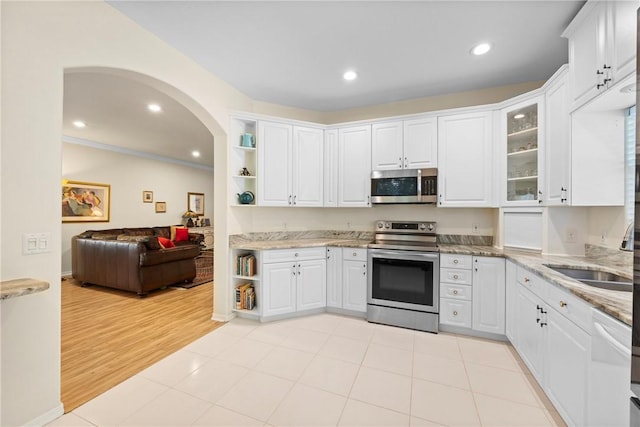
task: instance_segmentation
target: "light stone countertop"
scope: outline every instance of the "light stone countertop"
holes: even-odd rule
[[[584,257],[574,256],[558,256],[544,255],[534,252],[498,248],[486,245],[450,244],[440,244],[440,254],[451,254],[504,257],[553,284],[565,289],[606,313],[628,325],[632,325],[632,292],[627,292],[602,289],[591,287],[547,267],[543,264],[567,267],[580,267],[611,272],[629,278],[632,282],[632,255],[610,250],[603,251],[593,250]],[[366,248],[373,239],[372,233],[362,232],[276,232],[272,233],[253,233],[249,235],[230,235],[230,247],[235,249],[264,250],[330,246],[357,248]]]
[[[18,279],[0,282],[0,300],[19,297],[45,291],[45,290],[49,289],[49,283],[45,281],[28,278],[24,278],[22,279]]]
[[[543,255],[539,253],[509,249],[503,250],[488,246],[440,245],[440,253],[463,254],[481,256],[493,256],[504,257],[553,284],[565,289],[604,312],[630,326],[632,325],[632,292],[609,290],[589,286],[553,270],[544,264],[549,264],[562,267],[577,267],[614,273],[633,280],[632,261],[632,254],[619,254],[623,256],[613,256],[600,252],[595,252],[584,257]]]

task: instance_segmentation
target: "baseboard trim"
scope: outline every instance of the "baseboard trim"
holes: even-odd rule
[[[50,423],[58,418],[64,414],[64,407],[61,401],[57,406],[28,422],[23,425],[28,426],[44,426]]]
[[[62,272],[61,275],[62,278],[70,278],[72,275],[72,271],[68,271],[66,272]]]
[[[215,313],[211,316],[213,321],[223,322],[227,322],[231,320],[236,317],[235,313],[231,313],[226,315]]]

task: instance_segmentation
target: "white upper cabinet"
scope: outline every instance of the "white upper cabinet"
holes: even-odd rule
[[[260,121],[258,125],[260,146],[258,150],[258,204],[262,206],[290,206],[292,194],[292,142],[293,130],[291,125],[273,122]]]
[[[298,126],[293,126],[293,167],[292,202],[294,206],[319,207],[323,206],[324,192],[324,184],[323,180],[324,170],[323,166],[324,148],[324,132],[320,129],[302,127]]]
[[[405,165],[403,150],[403,131],[402,122],[377,123],[372,126],[372,170],[392,170],[403,169]]]
[[[259,133],[260,147],[258,151],[258,165],[259,169],[258,190],[258,204],[262,206],[322,206],[324,197],[323,168],[324,151],[323,130],[296,126],[275,122],[259,121]]]
[[[493,113],[488,111],[470,113],[438,117],[438,157],[439,177],[438,181],[439,193],[438,205],[456,207],[492,207],[492,152],[493,148],[492,139],[492,127]]]
[[[329,207],[338,207],[338,167],[339,163],[338,144],[338,129],[325,130],[324,157],[324,206]]]
[[[339,129],[338,148],[339,153],[338,182],[338,206],[349,207],[371,207],[370,198],[371,186],[370,182],[371,168],[371,126],[368,125],[343,128]]]
[[[569,53],[570,75],[572,95],[572,110],[576,109],[607,89],[632,72],[635,68],[636,11],[638,7],[638,1],[616,1],[608,2],[588,1],[583,8],[562,35],[569,39]]]
[[[569,97],[567,77],[568,69],[564,68],[550,83],[545,92],[545,134],[546,138],[545,147],[545,175],[543,195],[544,204],[551,206],[570,205],[571,161],[571,136],[570,132]]]
[[[437,167],[437,121],[434,117],[374,124],[372,128],[372,170],[387,170],[428,168]]]
[[[539,96],[502,109],[500,113],[500,131],[502,143],[502,154],[506,167],[502,168],[503,186],[501,199],[504,206],[518,205],[525,206],[537,206],[542,202],[543,152],[543,144],[542,119],[543,97]]]

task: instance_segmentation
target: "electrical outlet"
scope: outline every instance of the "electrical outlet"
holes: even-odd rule
[[[565,241],[568,243],[575,243],[577,238],[577,230],[573,228],[567,228],[566,231]]]
[[[477,223],[473,223],[472,226],[472,232],[475,233],[479,233],[479,224]]]
[[[349,222],[347,222],[347,229],[350,230],[351,228],[351,223]]]
[[[601,234],[601,243],[606,243],[607,238],[607,234],[606,230],[603,230]]]
[[[287,223],[285,222],[283,222],[283,229],[286,230],[287,228]]]

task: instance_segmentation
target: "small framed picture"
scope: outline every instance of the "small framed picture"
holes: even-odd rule
[[[202,193],[196,193],[188,192],[188,200],[187,209],[192,211],[201,216],[204,215],[204,201],[205,195]]]
[[[155,205],[155,212],[158,213],[166,213],[166,202],[156,202]]]
[[[152,203],[153,201],[153,192],[151,191],[143,191],[143,202],[146,203]]]

